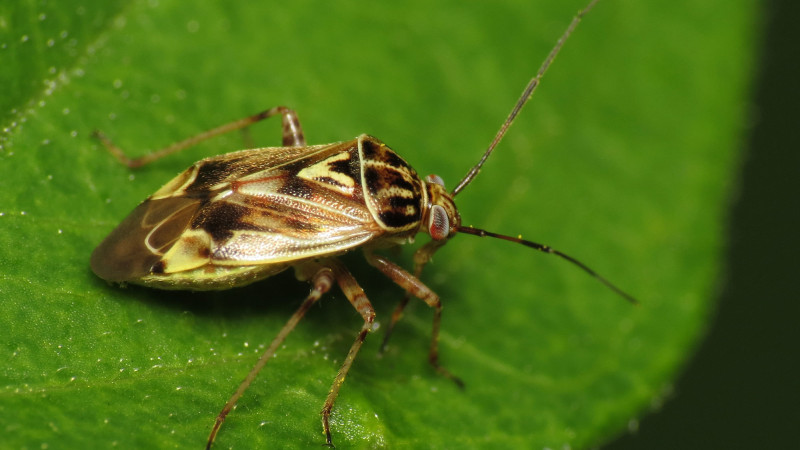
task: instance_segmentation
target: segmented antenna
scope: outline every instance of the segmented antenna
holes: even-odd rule
[[[578,12],[541,65],[537,73],[530,81],[491,143],[479,161],[466,175],[451,192],[451,196],[455,196],[469,184],[477,175],[485,162],[504,136],[520,111],[531,97],[534,91],[539,84],[541,79],[563,46],[566,40],[572,33],[585,14],[589,12],[599,0],[592,0],[587,6]]]
[[[472,227],[459,226],[457,229],[458,232],[484,237],[488,236],[521,244],[539,251],[555,255],[572,263],[599,281],[615,293],[634,304],[640,304],[634,297],[622,290],[590,268],[583,263],[568,255],[543,244],[537,243],[520,238],[495,233]]]
[[[463,190],[477,175],[484,164],[506,133],[523,107],[530,99],[537,86],[568,38],[586,13],[592,9],[598,0],[591,0],[589,4],[578,12],[541,65],[537,73],[529,82],[513,108],[479,161],[466,175],[450,193],[453,197]],[[575,265],[593,277],[620,296],[634,304],[639,303],[634,297],[619,288],[580,261],[568,255],[543,244],[525,240],[520,237],[513,237],[471,227],[457,226],[457,232],[484,237],[488,236],[521,244],[539,251],[555,255]]]

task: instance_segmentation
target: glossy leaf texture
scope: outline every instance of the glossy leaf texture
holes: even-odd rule
[[[70,3],[15,2],[0,8],[0,57],[5,87],[0,93],[3,133],[0,154],[0,349],[6,362],[0,372],[0,428],[8,448],[112,446],[119,448],[201,447],[215,416],[308,290],[288,272],[250,287],[214,293],[169,292],[109,285],[92,274],[87,263],[92,250],[135,205],[196,159],[244,147],[241,135],[223,136],[134,172],[120,165],[89,136],[98,127],[135,156],[204,130],[282,103],[298,111],[309,143],[335,142],[368,133],[382,139],[424,175],[436,172],[452,188],[476,160],[582,1],[418,2],[202,2],[152,1]],[[720,271],[728,201],[735,188],[759,11],[754,0],[651,3],[602,0],[572,36],[541,86],[475,182],[457,197],[464,223],[548,244],[578,258],[642,300],[635,308],[562,260],[502,241],[459,235],[437,254],[422,279],[440,294],[445,305],[441,349],[442,363],[466,382],[465,391],[435,374],[426,361],[432,311],[415,301],[381,359],[376,356],[383,329],[370,335],[343,388],[332,417],[333,439],[338,448],[589,447],[622,432],[665,394],[703,332],[713,311]],[[241,400],[218,435],[218,448],[306,448],[324,443],[318,413],[333,378],[360,325],[360,318],[338,291],[315,306]],[[374,304],[384,327],[402,293],[354,253],[344,258]],[[253,126],[250,137],[261,147],[280,144],[278,121]],[[410,247],[395,257],[408,267]]]

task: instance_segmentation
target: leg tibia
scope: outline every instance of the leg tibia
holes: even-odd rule
[[[274,355],[278,348],[308,310],[323,294],[329,290],[333,283],[334,274],[329,268],[320,268],[311,279],[312,287],[308,296],[279,332],[268,348],[263,354],[218,415],[212,429],[207,442],[206,449],[210,448],[223,422],[236,403],[269,360]]]

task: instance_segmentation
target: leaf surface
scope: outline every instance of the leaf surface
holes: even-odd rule
[[[244,288],[214,293],[163,292],[139,287],[119,288],[96,278],[87,267],[91,250],[135,205],[196,159],[242,148],[241,135],[219,137],[135,172],[119,165],[89,135],[98,127],[134,156],[281,103],[298,110],[309,143],[335,142],[369,132],[389,144],[422,174],[437,173],[452,187],[478,158],[520,93],[582,2],[564,2],[316,2],[303,0],[283,3],[138,1],[88,2],[73,9],[22,1],[2,7],[1,57],[4,65],[0,118],[4,121],[0,159],[0,326],[6,363],[0,373],[0,424],[7,447],[85,447],[154,448],[203,446],[215,416],[307,291],[289,272]],[[596,445],[619,431],[665,393],[703,331],[714,306],[728,198],[734,185],[757,12],[754,1],[652,4],[604,0],[586,17],[481,175],[457,199],[465,224],[543,242],[578,258],[642,300],[634,308],[568,263],[501,241],[459,235],[441,251],[422,277],[445,303],[441,350],[443,364],[467,382],[463,392],[426,364],[432,312],[419,301],[408,310],[382,359],[376,356],[382,330],[370,335],[343,388],[332,417],[333,439],[338,448],[385,447],[441,448],[472,447],[580,448]],[[324,443],[318,413],[337,370],[359,328],[361,319],[338,291],[320,302],[287,340],[226,421],[216,443],[220,448],[307,447]],[[344,256],[386,325],[401,292],[355,254]],[[278,121],[252,126],[252,140],[264,147],[280,143]],[[410,268],[410,248],[396,259]]]

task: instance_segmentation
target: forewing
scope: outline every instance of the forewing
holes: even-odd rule
[[[199,212],[191,227],[207,234],[212,242],[211,259],[217,264],[259,264],[283,262],[337,253],[362,244],[381,233],[364,201],[361,185],[360,165],[356,141],[351,141],[323,147],[313,153],[293,161],[250,173],[233,181]]]
[[[356,140],[341,143],[318,146],[255,149],[232,153],[200,161],[173,179],[135,209],[94,251],[91,261],[93,272],[110,282],[133,281],[152,274],[180,273],[212,266],[257,265],[292,262],[297,260],[342,252],[368,241],[381,233],[364,202]]]
[[[371,223],[367,214],[352,214],[352,210],[329,208],[322,203],[300,200],[289,195],[272,193],[261,198],[236,193],[223,200],[210,204],[200,212],[194,225],[208,235],[212,243],[211,259],[216,264],[230,265],[243,264],[261,264],[286,262],[307,258],[338,253],[359,245],[374,237],[380,230]],[[227,220],[219,220],[223,216]]]

